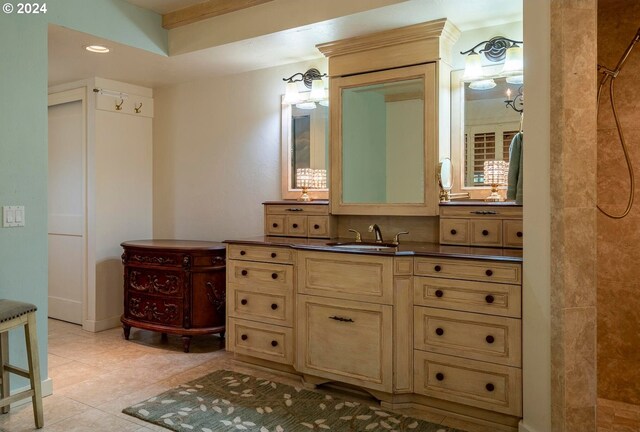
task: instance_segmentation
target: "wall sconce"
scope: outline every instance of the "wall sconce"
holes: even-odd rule
[[[308,193],[308,189],[327,189],[327,173],[326,169],[298,168],[296,171],[296,186],[302,189],[302,193],[298,199],[298,201],[308,202],[312,200]]]
[[[516,95],[511,100],[511,89],[507,89],[507,100],[504,101],[507,108],[510,107],[515,111],[522,114],[524,110],[524,103],[523,86],[520,86]]]
[[[303,73],[297,73],[287,78],[282,79],[287,82],[286,87],[285,96],[283,99],[283,105],[296,105],[297,108],[304,109],[312,109],[316,108],[316,102],[324,106],[328,106],[327,95],[322,78],[327,76],[327,74],[321,74],[318,69],[311,68]],[[311,90],[307,97],[303,96],[298,90],[298,82],[303,82],[306,87]]]
[[[491,194],[484,200],[495,202],[502,201],[502,197],[498,193],[498,187],[506,183],[507,182],[508,164],[506,161],[500,160],[489,160],[484,162],[484,183],[491,185]]]
[[[475,90],[486,90],[497,86],[492,77],[486,77],[482,67],[482,60],[481,53],[489,62],[496,63],[504,61],[504,65],[498,76],[505,77],[507,82],[513,84],[523,84],[523,59],[522,42],[499,36],[496,36],[487,41],[482,41],[469,50],[459,53],[467,56],[465,60],[465,70],[462,80],[466,82],[470,82],[469,87]]]

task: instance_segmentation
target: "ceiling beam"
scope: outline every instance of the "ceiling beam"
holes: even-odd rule
[[[170,29],[193,23],[202,20],[221,15],[256,6],[274,0],[207,0],[203,2],[183,9],[172,12],[163,15],[163,28]]]

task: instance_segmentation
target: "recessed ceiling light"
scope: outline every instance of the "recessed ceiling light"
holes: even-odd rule
[[[85,50],[96,53],[106,53],[110,52],[110,48],[100,45],[88,45],[90,46],[85,46]]]

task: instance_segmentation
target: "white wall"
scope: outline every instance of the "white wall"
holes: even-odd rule
[[[240,74],[197,81],[155,90],[154,147],[154,190],[153,194],[154,238],[221,240],[259,235],[263,234],[263,201],[280,199],[280,102],[284,87],[283,78],[316,66],[322,73],[327,70],[325,58],[311,62],[299,63]]]

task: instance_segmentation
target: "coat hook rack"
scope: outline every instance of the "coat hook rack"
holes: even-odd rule
[[[122,110],[122,106],[124,102],[124,99],[120,99],[120,103],[118,104],[116,101],[115,105],[115,109],[118,111]]]
[[[134,104],[134,109],[135,113],[141,113],[141,109],[143,104],[141,101],[139,106],[135,106]]]

